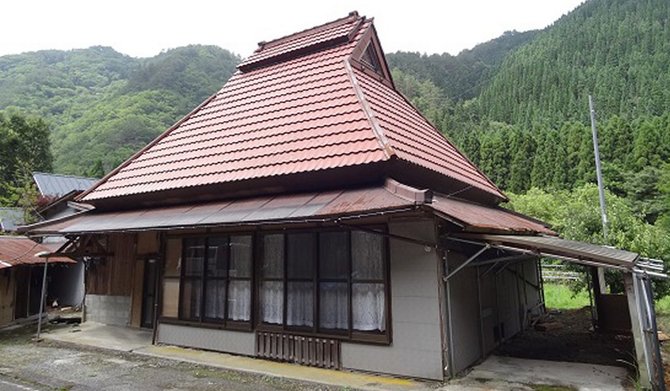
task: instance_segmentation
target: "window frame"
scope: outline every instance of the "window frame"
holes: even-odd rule
[[[249,232],[223,232],[219,233],[209,233],[173,236],[166,239],[177,238],[181,241],[181,260],[180,265],[178,311],[177,317],[167,317],[161,316],[159,320],[163,323],[172,324],[178,324],[209,328],[226,329],[246,331],[251,331],[254,323],[255,296],[254,291],[255,281],[254,276],[256,252],[256,234]],[[230,247],[231,239],[235,236],[249,236],[251,240],[249,277],[230,277],[230,256],[231,252]],[[249,281],[250,285],[249,309],[249,321],[228,319],[230,281]],[[185,262],[187,247],[184,242],[189,239],[202,239],[205,247],[205,256],[203,260],[203,269],[200,277],[185,276]],[[207,292],[207,281],[226,281],[223,314],[223,318],[215,318],[207,317],[205,313]],[[227,246],[225,276],[207,276],[210,240],[214,238],[225,239]],[[186,317],[182,303],[184,292],[184,281],[195,279],[201,280],[200,317]]]
[[[391,318],[390,249],[390,242],[388,238],[388,229],[386,225],[370,225],[372,226],[344,228],[336,227],[312,229],[276,230],[263,231],[259,235],[258,243],[263,243],[259,249],[257,265],[261,266],[264,253],[264,235],[283,234],[284,246],[284,256],[283,261],[284,273],[283,280],[275,278],[270,280],[283,281],[284,286],[283,299],[283,316],[281,324],[273,324],[263,322],[261,310],[261,289],[264,279],[258,270],[258,284],[255,290],[257,299],[255,313],[257,318],[253,325],[258,331],[285,332],[300,335],[330,338],[367,343],[388,345],[392,342]],[[353,302],[352,287],[355,282],[364,283],[369,280],[356,279],[351,276],[353,259],[351,241],[351,231],[362,231],[370,234],[382,236],[382,248],[383,276],[382,280],[370,280],[373,283],[384,283],[384,293],[385,331],[365,331],[353,329]],[[319,286],[321,282],[327,282],[331,279],[320,279],[319,272],[320,242],[320,235],[325,232],[347,232],[349,252],[347,262],[348,308],[348,329],[343,331],[324,329],[320,328],[320,297]],[[312,327],[294,326],[287,325],[288,273],[288,252],[287,239],[288,235],[298,233],[313,233],[316,239],[313,273],[313,305],[314,311]]]

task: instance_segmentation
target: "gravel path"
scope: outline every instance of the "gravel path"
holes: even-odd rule
[[[35,343],[30,341],[31,330],[25,328],[12,331],[0,332],[0,390],[24,391],[43,390],[93,390],[97,391],[136,390],[260,390],[322,390],[326,391],[340,389],[316,384],[306,383],[266,376],[217,369],[169,360],[145,357],[129,354],[48,342]]]

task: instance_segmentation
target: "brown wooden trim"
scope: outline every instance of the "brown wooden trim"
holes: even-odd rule
[[[241,331],[252,332],[253,330],[251,323],[249,322],[230,321],[225,324],[223,323],[203,322],[187,320],[170,317],[161,317],[157,320],[162,324],[167,324],[185,326],[200,328],[215,329],[224,330]]]

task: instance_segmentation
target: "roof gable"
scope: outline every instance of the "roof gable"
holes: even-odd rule
[[[219,186],[211,198],[234,197],[234,193],[226,192],[225,186],[238,187],[243,183],[275,177],[279,178],[375,165],[387,166],[385,176],[393,176],[391,163],[398,160],[410,163],[418,169],[429,170],[499,200],[506,198],[495,186],[396,91],[371,20],[354,13],[345,18],[266,43],[239,66],[239,71],[214,95],[147,146],[105,177],[91,190],[84,193],[79,199],[99,206],[109,200],[153,194],[202,189]],[[378,57],[379,73],[360,60],[371,44]],[[154,203],[162,197],[146,197]]]

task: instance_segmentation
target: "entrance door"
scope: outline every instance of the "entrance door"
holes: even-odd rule
[[[154,258],[145,260],[142,302],[142,312],[141,327],[148,328],[153,328],[154,324],[154,313],[155,307],[154,307],[156,292],[157,266],[158,264],[157,259]]]

